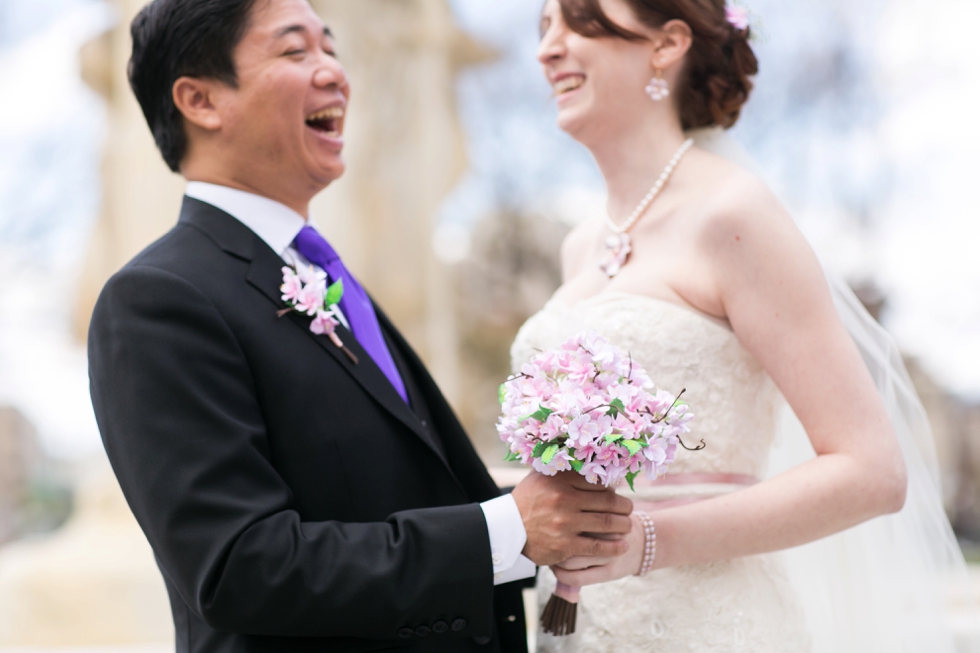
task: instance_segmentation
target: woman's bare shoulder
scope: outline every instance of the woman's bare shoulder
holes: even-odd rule
[[[722,157],[706,152],[708,158],[704,159],[701,193],[704,199],[698,212],[698,225],[702,244],[709,247],[715,247],[729,243],[734,239],[739,241],[747,235],[752,236],[768,235],[767,241],[771,238],[781,239],[787,237],[795,238],[798,233],[789,211],[768,184],[758,175]]]

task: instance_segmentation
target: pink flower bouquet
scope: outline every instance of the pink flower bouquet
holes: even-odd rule
[[[690,431],[689,424],[693,417],[687,404],[677,396],[656,388],[642,367],[627,354],[592,331],[571,337],[557,349],[540,353],[522,367],[520,372],[500,386],[502,413],[497,426],[501,439],[509,445],[508,460],[520,461],[547,475],[574,469],[591,483],[612,486],[624,479],[632,486],[636,476],[643,470],[652,479],[665,474],[674,459],[681,435]]]
[[[690,431],[689,424],[693,418],[688,405],[680,400],[683,390],[676,396],[656,388],[646,372],[627,353],[612,345],[595,332],[589,331],[570,338],[557,349],[539,353],[499,388],[502,411],[497,426],[501,439],[509,445],[508,460],[519,461],[546,475],[572,470],[582,475],[589,483],[613,486],[625,479],[632,489],[635,477],[643,471],[651,480],[663,475],[674,461],[677,445],[685,446],[680,436]],[[574,633],[579,588],[559,584],[541,617],[544,631],[559,635]]]

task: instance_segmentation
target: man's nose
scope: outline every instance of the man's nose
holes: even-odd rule
[[[318,68],[314,75],[313,80],[314,84],[320,88],[327,88],[333,86],[344,90],[349,84],[349,82],[346,71],[343,66],[332,57],[326,56],[325,60]]]

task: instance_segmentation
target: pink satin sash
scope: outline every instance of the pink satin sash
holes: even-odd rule
[[[756,478],[748,475],[721,473],[682,473],[680,474],[669,474],[646,484],[652,486],[678,485],[707,484],[752,485],[758,482]]]
[[[732,485],[748,487],[757,483],[758,479],[749,475],[722,473],[682,473],[678,474],[669,474],[654,481],[640,480],[636,481],[636,487],[659,487],[693,485]],[[634,499],[634,508],[650,512],[687,504],[702,500],[709,497],[689,497],[685,498],[667,498],[659,500],[651,499]],[[629,496],[628,492],[625,496]]]

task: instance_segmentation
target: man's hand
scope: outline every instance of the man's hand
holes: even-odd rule
[[[631,530],[632,501],[616,494],[613,490],[590,484],[577,473],[565,472],[549,477],[533,471],[513,490],[512,495],[522,516],[528,540],[522,553],[538,565],[555,565],[575,556],[604,557],[622,556],[630,549],[625,537]]]

